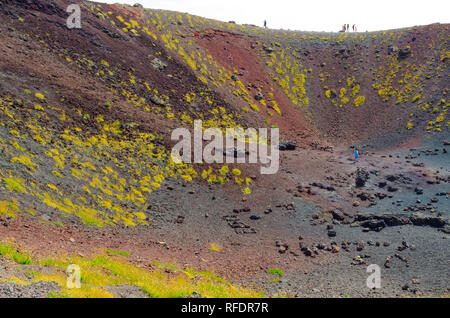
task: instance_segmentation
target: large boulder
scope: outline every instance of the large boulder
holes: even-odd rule
[[[449,220],[442,217],[435,216],[431,215],[427,215],[419,212],[417,212],[410,215],[389,213],[385,213],[380,215],[374,214],[355,214],[354,221],[361,226],[371,229],[381,229],[385,227],[400,226],[405,225],[424,226],[428,226],[436,228],[446,233],[450,233],[450,225]]]
[[[413,224],[419,226],[429,226],[438,228],[442,228],[447,224],[447,220],[444,219],[440,217],[430,215],[426,215],[420,212],[416,212],[411,215],[410,219]]]

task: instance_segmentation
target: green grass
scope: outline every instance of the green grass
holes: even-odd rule
[[[16,213],[19,211],[18,205],[17,204],[17,200],[13,199],[12,201],[0,201],[0,215],[2,215],[13,218],[17,217]]]
[[[120,256],[129,257],[130,255],[131,254],[125,251],[120,250],[116,250],[108,249],[107,252],[108,255],[113,256]]]
[[[270,268],[268,271],[268,273],[274,275],[278,275],[279,277],[283,277],[284,275],[283,271],[281,269],[275,268]]]
[[[0,243],[0,255],[1,255],[14,261],[19,264],[30,265],[32,264],[32,260],[30,256],[26,253],[21,252],[16,248],[14,246],[11,242]]]

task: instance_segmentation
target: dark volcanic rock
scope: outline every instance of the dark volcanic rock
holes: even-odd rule
[[[357,187],[363,187],[369,178],[369,173],[365,170],[361,168],[358,168],[356,174],[356,178],[355,183]]]
[[[295,150],[297,146],[297,145],[296,141],[284,141],[279,144],[279,150],[284,151]]]
[[[398,178],[398,177],[393,175],[390,175],[386,176],[386,179],[391,182],[395,182]]]
[[[449,222],[441,217],[426,215],[425,214],[418,212],[412,214],[410,218],[411,222],[415,225],[422,226],[429,226],[439,228],[443,227]]]
[[[389,193],[390,192],[397,192],[398,190],[398,188],[393,186],[391,186],[389,185],[387,189]]]
[[[264,97],[262,93],[260,92],[259,92],[254,96],[255,100],[260,101],[264,99]]]
[[[387,183],[383,181],[384,182],[379,182],[378,187],[383,188],[387,185]]]
[[[339,221],[343,221],[345,218],[345,216],[343,212],[339,210],[335,210],[331,211],[331,213],[334,219]]]
[[[371,220],[365,221],[361,223],[361,226],[365,228],[368,228],[372,230],[380,230],[387,226],[383,220],[377,220],[373,219]]]
[[[437,228],[446,233],[450,232],[450,225],[448,219],[438,216],[426,215],[420,212],[416,212],[411,215],[399,214],[387,213],[379,215],[371,214],[359,214],[355,215],[355,222],[361,226],[373,230],[380,230],[385,227],[400,226],[405,225],[426,226]]]
[[[302,251],[303,252],[305,256],[312,256],[313,253],[311,249],[307,248],[303,248]]]
[[[404,49],[400,49],[398,52],[398,58],[399,60],[404,59],[410,56],[411,56],[411,50],[408,48]]]

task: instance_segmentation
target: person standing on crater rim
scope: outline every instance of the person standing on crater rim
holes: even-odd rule
[[[267,29],[267,22],[268,21],[264,20],[264,28]]]
[[[356,147],[354,151],[355,155],[355,162],[358,162],[359,160],[359,151]]]

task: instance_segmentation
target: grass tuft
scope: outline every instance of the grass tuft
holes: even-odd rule
[[[284,275],[283,271],[281,269],[275,268],[270,268],[268,271],[269,274],[276,275],[280,277],[283,277]]]

